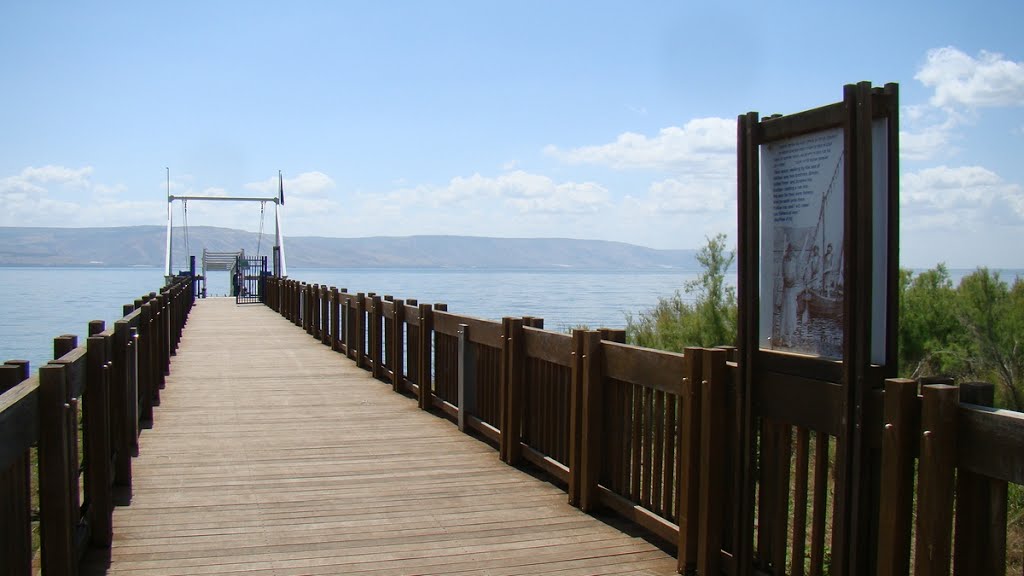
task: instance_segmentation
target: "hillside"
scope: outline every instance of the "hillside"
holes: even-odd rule
[[[550,238],[524,239],[453,236],[432,236],[345,238],[311,237],[297,236],[284,239],[288,266],[294,268],[369,268],[392,267],[444,268],[540,268],[619,269],[696,268],[695,250],[659,250],[618,242]],[[160,226],[100,228],[42,228],[0,227],[0,266],[94,266],[117,267],[146,266],[163,267],[166,230]],[[200,258],[204,247],[213,251],[233,251],[243,248],[249,254],[270,254],[274,237],[265,233],[261,241],[256,233],[216,227],[190,227],[189,232],[190,253]],[[175,232],[175,262],[179,268],[184,249],[180,232]]]

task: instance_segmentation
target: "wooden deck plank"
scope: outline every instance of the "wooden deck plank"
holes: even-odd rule
[[[502,464],[491,446],[462,434],[448,421],[420,411],[414,400],[404,397],[268,309],[256,306],[236,306],[230,298],[201,300],[192,313],[154,417],[154,428],[143,432],[133,470],[134,488],[131,505],[114,510],[114,542],[109,554],[91,553],[82,574],[462,574],[466,576],[532,574],[675,574],[675,559],[646,540],[567,505],[564,491],[525,472]]]

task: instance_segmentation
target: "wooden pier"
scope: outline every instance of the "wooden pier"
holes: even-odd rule
[[[566,574],[675,574],[676,559],[643,538],[628,534],[567,504],[564,492],[547,481],[501,463],[492,447],[460,432],[446,420],[419,410],[414,402],[324,347],[311,345],[309,337],[267,307],[236,306],[234,299],[205,299],[195,307],[154,414],[154,427],[140,436],[131,505],[115,509],[113,542],[108,554],[93,552],[83,567],[84,574],[215,574],[238,572],[258,574]]]
[[[748,390],[742,382],[742,350],[689,348],[680,354],[628,346],[618,331],[547,332],[538,318],[477,319],[431,304],[272,277],[261,279],[259,305],[240,305],[236,299],[197,299],[193,279],[186,276],[127,305],[112,326],[94,321],[82,346],[73,335],[54,339],[54,360],[32,375],[23,361],[0,365],[0,575],[149,574],[670,574],[731,575],[908,574],[925,575],[1020,572],[1019,563],[1007,555],[1007,488],[1024,482],[1024,416],[991,407],[990,385],[889,379],[868,398],[864,439],[878,469],[872,479],[875,498],[858,504],[872,520],[873,538],[863,541],[841,530],[850,507],[836,462],[850,442],[834,417],[836,391],[765,370]],[[850,571],[829,561],[840,549],[865,569]]]

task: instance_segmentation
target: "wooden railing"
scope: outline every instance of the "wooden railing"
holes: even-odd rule
[[[837,511],[835,460],[840,423],[816,411],[814,402],[835,397],[835,390],[810,389],[791,379],[785,383],[800,397],[768,397],[756,391],[750,399],[758,408],[751,455],[740,448],[742,403],[735,350],[689,348],[681,355],[625,345],[622,331],[573,331],[572,335],[545,331],[540,319],[508,317],[499,322],[458,315],[442,304],[425,304],[291,280],[270,279],[266,304],[398,391],[416,397],[421,408],[438,412],[497,447],[501,459],[512,465],[530,461],[565,487],[569,502],[587,511],[605,507],[639,524],[677,548],[680,572],[703,574],[829,574]],[[885,414],[883,429],[866,436],[880,451],[876,574],[908,575],[913,555],[915,574],[948,574],[951,564],[959,574],[1003,573],[1006,559],[1006,485],[1024,483],[1024,415],[978,406],[992,400],[977,396],[977,384],[948,389],[928,383],[919,397],[917,382],[890,380],[865,409]],[[740,508],[746,477],[757,495],[755,510]],[[754,551],[751,565],[737,565],[738,550],[745,546]],[[779,415],[798,413],[800,426]],[[956,545],[951,544],[955,501]],[[911,527],[916,525],[916,541],[911,545]]]
[[[951,563],[955,574],[1003,574],[1007,568],[1007,483],[1024,484],[1024,413],[993,409],[993,386],[974,382],[953,387],[950,380],[937,379],[920,383],[912,380],[892,379],[886,381],[882,445],[881,492],[878,573],[885,575],[908,575],[912,550],[915,575],[950,574]],[[911,541],[912,527],[917,537]],[[916,486],[916,515],[914,507]]]
[[[159,402],[159,393],[194,299],[191,278],[182,278],[157,293],[151,293],[124,307],[122,316],[109,330],[102,321],[89,322],[87,344],[79,346],[77,336],[58,336],[54,341],[54,360],[31,375],[26,361],[10,361],[0,367],[0,476],[0,574],[33,574],[33,531],[32,486],[38,486],[39,566],[44,574],[76,574],[79,561],[87,548],[111,546],[113,505],[130,499],[132,482],[131,457],[137,453],[139,428],[151,425],[153,404]],[[34,475],[32,461],[36,449],[38,465]]]
[[[735,371],[728,366],[728,350],[690,348],[682,355],[625,345],[623,331],[574,331],[571,335],[543,330],[541,318],[505,318],[499,322],[454,314],[444,304],[425,304],[296,281],[271,278],[265,303],[327,346],[343,354],[399,392],[414,396],[422,409],[437,411],[497,447],[501,459],[514,466],[528,460],[566,488],[569,502],[586,511],[607,507],[679,547],[680,568],[710,573],[730,559],[729,545],[735,538],[728,495],[733,437],[728,424],[734,420]]]

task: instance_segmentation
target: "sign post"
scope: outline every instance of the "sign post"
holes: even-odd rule
[[[788,498],[788,490],[774,489],[789,482],[790,432],[816,434],[818,451],[836,445],[831,540],[833,575],[869,573],[874,565],[874,535],[877,529],[878,464],[868,448],[880,433],[879,393],[885,378],[895,376],[898,257],[898,89],[894,83],[878,89],[866,82],[845,86],[843,101],[799,113],[762,119],[754,112],[738,117],[738,181],[739,229],[738,272],[741,417],[737,432],[744,441],[744,491],[741,502],[744,525],[751,527],[736,551],[741,565],[752,565],[756,556],[761,569],[786,558],[786,506],[771,499]],[[756,544],[753,530],[755,490],[759,490],[761,511],[777,510],[773,518],[759,517]],[[781,465],[768,465],[781,454],[787,461]]]

